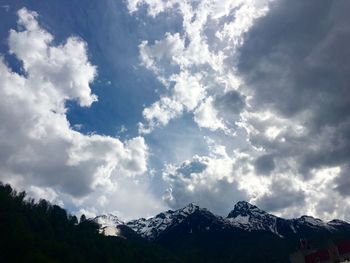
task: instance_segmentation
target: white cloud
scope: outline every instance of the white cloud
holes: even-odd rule
[[[214,95],[221,94],[238,87],[231,87],[238,83],[232,79],[239,79],[234,72],[233,66],[237,50],[243,43],[245,33],[251,28],[256,19],[266,14],[269,1],[215,1],[211,0],[199,1],[163,1],[145,0],[141,1],[128,1],[129,12],[136,12],[141,5],[146,5],[150,14],[154,16],[162,12],[177,12],[183,17],[183,32],[170,33],[166,32],[163,39],[157,40],[152,44],[145,40],[139,46],[141,63],[155,74],[158,79],[163,83],[167,90],[166,94],[161,95],[159,100],[144,110],[145,123],[141,125],[140,131],[152,131],[155,127],[167,125],[170,119],[177,118],[185,112],[197,112],[194,121],[199,121],[198,126],[213,130],[221,129],[227,131],[226,123],[215,111],[210,102],[209,94]],[[200,114],[205,110],[211,115]],[[230,63],[225,62],[229,57]],[[195,109],[201,104],[200,109]],[[202,101],[207,97],[206,102]]]
[[[216,109],[213,104],[213,98],[209,97],[195,110],[194,115],[194,119],[200,128],[201,127],[214,131],[219,129],[226,130],[226,127],[222,119],[220,119],[218,115],[218,111]]]
[[[185,71],[177,75],[173,75],[168,79],[173,83],[172,95],[163,97],[159,100],[154,103],[149,107],[146,107],[143,111],[143,115],[147,122],[147,126],[143,125],[140,126],[140,131],[146,133],[152,131],[155,127],[159,126],[163,126],[167,125],[170,120],[179,116],[182,112],[187,111],[192,111],[196,108],[198,104],[205,96],[205,88],[201,85],[201,81],[202,77],[201,74],[192,75]]]
[[[189,112],[190,111],[194,110],[198,104],[198,102],[202,100],[205,96],[205,91],[201,83],[201,74],[191,75],[186,71],[181,73],[178,75],[173,76],[169,79],[175,83],[173,90],[173,96],[175,100],[181,102]]]
[[[86,53],[86,44],[77,38],[71,37],[63,44],[56,47],[51,45],[53,38],[51,34],[40,28],[36,19],[37,13],[28,11],[22,8],[18,13],[19,18],[18,24],[26,29],[20,32],[13,30],[10,31],[9,42],[10,52],[15,54],[23,63],[24,69],[29,76],[29,81],[45,82],[45,88],[53,104],[62,108],[65,99],[77,99],[81,106],[89,106],[98,98],[92,94],[89,85],[96,75],[96,68],[89,63]],[[37,90],[38,94],[41,91]]]
[[[138,10],[139,6],[147,4],[148,8],[148,14],[153,17],[164,11],[169,8],[173,7],[173,6],[180,1],[176,0],[128,0],[127,2],[128,8],[131,13],[135,12]]]
[[[141,136],[123,142],[116,138],[96,134],[86,135],[74,130],[67,121],[65,102],[69,100],[77,100],[81,106],[89,106],[98,98],[91,92],[90,85],[96,75],[96,67],[88,62],[87,45],[80,39],[71,37],[57,47],[53,43],[53,36],[39,26],[36,13],[24,8],[18,11],[18,24],[22,27],[21,31],[10,30],[9,49],[22,63],[25,74],[21,75],[11,71],[2,57],[0,61],[0,149],[0,179],[27,191],[35,197],[46,198],[74,209],[84,207],[97,212],[119,204],[124,216],[128,217],[127,197],[144,204],[143,213],[159,209],[160,205],[148,191],[146,178],[144,186],[137,185],[136,180],[147,171],[148,147]],[[97,198],[105,194],[107,202],[96,202]],[[115,198],[120,198],[115,203]],[[131,191],[140,192],[136,194]]]
[[[164,39],[155,41],[154,45],[150,46],[147,41],[143,41],[139,46],[140,54],[140,59],[142,63],[145,67],[158,73],[158,74],[170,66],[169,64],[165,64],[163,69],[161,63],[161,62],[168,63],[172,65],[183,64],[183,65],[188,64],[181,55],[184,50],[184,46],[185,44],[179,33],[171,34],[166,32]]]
[[[164,201],[170,206],[179,207],[193,201],[218,213],[223,214],[227,213],[236,201],[245,200],[254,203],[266,210],[283,217],[298,217],[305,214],[328,220],[336,218],[349,220],[347,199],[335,190],[335,182],[342,171],[341,167],[327,167],[313,170],[310,179],[306,180],[298,170],[294,159],[281,156],[273,156],[276,160],[276,167],[266,176],[256,171],[255,160],[266,153],[264,149],[255,149],[235,150],[229,154],[224,146],[215,144],[215,140],[209,140],[210,155],[206,156],[194,155],[192,159],[184,161],[180,164],[167,164],[163,172],[163,178],[169,186],[163,197]],[[338,204],[346,204],[341,206]]]
[[[156,127],[160,125],[166,125],[172,119],[178,116],[183,110],[183,105],[177,101],[172,99],[168,97],[163,97],[158,101],[154,103],[149,107],[143,110],[143,115],[146,120],[148,120],[148,125],[146,126],[141,123],[139,129],[140,133],[148,133],[152,131]]]
[[[218,38],[222,41],[226,41],[232,45],[231,48],[237,48],[241,46],[244,42],[244,36],[249,30],[253,25],[255,20],[260,17],[264,16],[268,11],[268,3],[272,1],[267,0],[259,1],[250,0],[246,1],[236,1],[235,8],[237,9],[234,14],[234,20],[229,22],[225,22],[221,30],[217,31],[215,35]]]
[[[43,199],[56,204],[63,205],[62,201],[60,200],[58,195],[52,188],[48,187],[43,187],[31,186],[27,188],[26,191],[30,197],[36,199],[36,200]]]
[[[201,156],[195,155],[191,160],[187,160],[179,165],[168,164],[163,171],[163,179],[170,185],[165,193],[163,199],[170,205],[176,207],[180,207],[185,205],[190,202],[195,202],[204,207],[206,207],[217,213],[229,212],[232,208],[235,201],[247,199],[246,191],[239,187],[239,183],[234,168],[235,160],[228,155],[224,146],[214,145],[212,150],[210,156]]]

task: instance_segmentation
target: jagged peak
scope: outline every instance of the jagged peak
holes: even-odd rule
[[[235,205],[234,207],[237,208],[241,208],[254,209],[258,208],[258,207],[246,201],[238,201]]]
[[[262,214],[268,214],[263,210],[262,210],[256,206],[246,201],[240,201],[236,203],[233,210],[229,213],[227,217],[230,218],[234,218],[238,216],[245,216],[255,214],[257,213]]]
[[[188,204],[184,207],[199,207],[199,205],[197,203],[193,202],[192,202]]]
[[[198,210],[203,210],[203,208],[200,208],[199,205],[195,204],[197,203],[191,202],[193,203],[190,203],[181,209],[178,209],[185,212],[192,213]]]
[[[201,208],[200,206],[193,202],[192,202],[181,208],[176,210],[168,210],[164,212],[162,212],[153,217],[154,218],[165,218],[169,216],[177,216],[175,215],[180,214],[184,215],[184,214],[188,215],[193,213],[199,210],[206,210],[205,208]],[[144,219],[142,218],[140,219],[147,220],[152,220],[152,217],[148,219]]]

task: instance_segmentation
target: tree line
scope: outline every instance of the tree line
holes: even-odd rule
[[[107,237],[98,233],[98,225],[91,220],[87,220],[83,214],[79,221],[76,216],[70,214],[64,209],[57,205],[53,205],[43,199],[37,202],[32,199],[26,197],[26,192],[17,192],[9,185],[0,183],[0,262],[33,262],[37,263],[44,262],[85,262],[133,262],[137,263],[178,262],[165,250],[153,244],[150,244],[145,241],[136,241],[128,240],[116,237]]]

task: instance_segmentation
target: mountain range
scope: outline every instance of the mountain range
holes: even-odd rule
[[[125,222],[110,214],[98,216],[91,220],[97,223],[100,227],[100,231],[106,235],[117,236],[125,238],[140,238],[164,247],[189,262],[253,262],[257,260],[264,262],[288,262],[288,255],[297,249],[300,238],[307,238],[313,247],[322,247],[331,239],[335,241],[350,238],[350,224],[344,221],[336,219],[328,222],[309,216],[303,216],[293,219],[285,219],[268,213],[254,205],[240,200],[226,218],[214,214],[207,209],[192,203],[178,210],[168,210],[148,219],[142,218]]]
[[[168,210],[148,219],[142,218],[125,222],[121,221],[117,216],[110,214],[97,216],[92,220],[99,225],[101,230],[109,229],[110,232],[106,232],[106,235],[118,235],[118,229],[122,226],[130,228],[142,238],[152,241],[159,239],[162,235],[166,235],[168,230],[179,227],[184,224],[184,220],[188,224],[194,218],[200,219],[195,226],[196,231],[212,231],[216,229],[229,230],[241,230],[249,232],[269,232],[282,238],[286,238],[295,235],[303,236],[308,231],[322,231],[332,233],[346,229],[350,230],[350,224],[344,221],[335,219],[326,223],[320,219],[305,215],[294,219],[285,219],[268,213],[260,209],[256,206],[244,201],[240,201],[235,205],[233,209],[226,218],[215,215],[205,208],[202,208],[195,204],[191,203],[183,208],[176,210]],[[189,229],[190,234],[195,229]]]

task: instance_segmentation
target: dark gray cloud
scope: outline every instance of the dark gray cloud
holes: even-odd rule
[[[227,126],[228,125],[237,128],[235,124],[239,119],[239,115],[245,107],[246,105],[245,100],[246,98],[241,94],[238,91],[232,90],[229,91],[218,95],[214,97],[213,105],[218,112],[218,116],[224,120]]]
[[[350,196],[350,172],[349,174],[350,169],[349,164],[342,172],[338,178],[336,178],[336,182],[335,180],[336,185],[335,189],[343,196]]]
[[[245,98],[238,92],[233,90],[216,97],[214,101],[214,105],[220,112],[225,111],[226,111],[230,114],[237,114],[241,112],[241,111],[245,106]]]
[[[257,174],[261,174],[263,175],[268,174],[275,169],[274,156],[272,155],[263,155],[259,157],[258,157],[255,162],[255,169]]]
[[[282,0],[273,4],[268,15],[260,19],[248,34],[245,44],[242,48],[238,68],[248,88],[254,95],[251,102],[253,110],[269,110],[291,121],[298,121],[304,130],[302,134],[296,134],[291,131],[283,131],[284,140],[268,140],[261,134],[253,134],[250,141],[257,146],[265,148],[269,152],[277,153],[280,158],[293,158],[296,162],[300,173],[308,177],[312,169],[330,166],[343,166],[350,162],[350,51],[348,47],[350,43],[350,17],[348,13],[350,6],[350,1],[292,1]],[[342,187],[337,188],[340,192]],[[262,129],[267,127],[258,127]]]
[[[202,162],[199,160],[192,160],[194,161],[183,163],[178,169],[177,167],[176,172],[181,174],[186,177],[190,177],[191,173],[200,173],[204,171],[207,167],[207,164]]]
[[[282,179],[277,180],[273,180],[270,190],[270,193],[264,195],[257,200],[257,205],[263,209],[267,211],[272,211],[270,212],[277,211],[283,209],[287,207],[297,206],[301,208],[305,206],[305,194],[302,190],[296,189],[292,189],[290,180]]]

